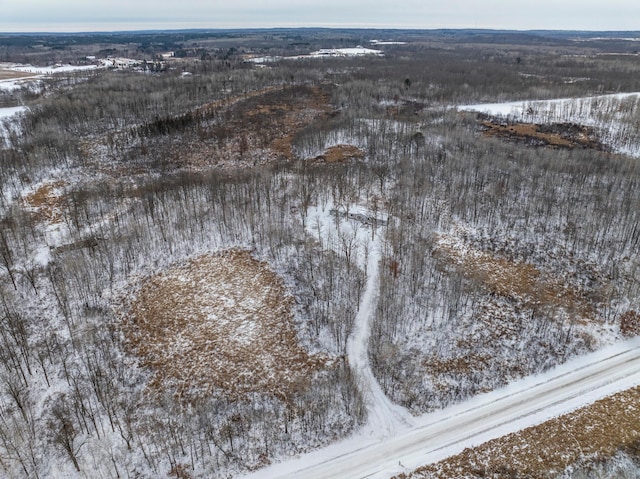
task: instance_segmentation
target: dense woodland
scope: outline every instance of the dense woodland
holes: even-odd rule
[[[0,106],[28,105],[29,111],[8,128],[0,159],[0,474],[9,477],[230,477],[343,438],[366,422],[366,397],[350,367],[346,350],[368,274],[354,256],[356,237],[326,240],[309,225],[308,209],[325,205],[358,206],[389,216],[373,233],[382,235],[379,292],[368,350],[372,368],[385,394],[414,414],[430,411],[526,376],[639,331],[640,168],[637,158],[594,149],[549,147],[483,136],[477,114],[457,112],[458,104],[571,97],[640,90],[640,63],[631,43],[598,40],[574,42],[570,36],[313,30],[302,32],[233,32],[203,37],[193,32],[160,39],[149,36],[115,39],[0,38],[0,61],[79,61],[82,55],[99,54],[111,40],[113,54],[152,56],[169,47],[183,52],[168,68],[154,73],[100,70],[52,75],[38,85],[0,93]],[[149,391],[150,372],[128,346],[121,322],[141,280],[201,254],[235,249],[248,250],[280,276],[294,301],[293,319],[301,346],[331,360],[287,398],[263,392],[233,398],[223,388],[195,401],[181,401],[172,390]],[[246,55],[307,54],[312,48],[362,45],[384,32],[408,43],[386,47],[384,57],[279,60],[262,66],[243,61]],[[360,154],[329,162],[328,151],[337,145],[354,146]],[[640,111],[630,107],[625,121],[638,125]]]

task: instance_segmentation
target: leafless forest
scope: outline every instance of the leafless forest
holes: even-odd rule
[[[367,251],[359,232],[380,242],[380,275],[368,352],[372,370],[385,395],[415,415],[441,408],[640,332],[640,159],[616,150],[616,144],[595,126],[585,129],[565,121],[526,131],[520,122],[461,110],[460,105],[640,92],[640,66],[636,42],[560,35],[457,32],[297,30],[143,35],[136,37],[0,37],[0,62],[40,65],[87,63],[87,55],[145,59],[138,69],[101,68],[57,73],[0,93],[0,107],[27,106],[27,111],[3,121],[0,166],[0,476],[20,478],[73,477],[232,477],[328,444],[353,433],[367,421],[365,397],[346,351],[367,280]],[[384,46],[384,56],[286,59],[321,48],[365,45],[382,34],[407,43]],[[614,141],[635,144],[640,126],[640,104],[637,97],[608,110],[607,103],[593,108],[622,125]],[[580,462],[580,478],[623,462],[628,471],[637,470],[640,455],[626,443],[596,465]],[[314,211],[346,210],[334,223],[350,218],[356,233],[326,236]],[[176,50],[169,62],[158,56],[164,50]]]

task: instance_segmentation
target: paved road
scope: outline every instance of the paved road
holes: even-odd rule
[[[374,444],[359,448],[347,448],[329,458],[320,456],[303,457],[288,464],[281,474],[275,467],[268,476],[272,478],[302,478],[306,479],[353,478],[388,478],[394,474],[442,459],[463,449],[509,432],[542,422],[546,419],[572,410],[618,391],[640,384],[640,340],[635,339],[581,358],[543,375],[518,382],[502,390],[477,397],[468,402],[418,419],[421,424],[408,431]]]

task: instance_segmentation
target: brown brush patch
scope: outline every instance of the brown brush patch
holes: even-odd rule
[[[596,138],[592,129],[580,125],[565,123],[546,125],[522,123],[505,124],[489,120],[485,120],[480,122],[485,136],[524,142],[536,146],[547,146],[557,148],[586,148],[602,150],[603,146]]]
[[[132,350],[153,373],[149,388],[153,391],[171,390],[178,398],[195,399],[220,392],[234,398],[253,392],[266,392],[285,399],[292,393],[302,388],[312,375],[324,365],[325,359],[307,354],[298,343],[292,320],[292,298],[287,296],[282,281],[263,263],[254,259],[248,252],[233,250],[219,254],[201,256],[143,281],[139,291],[131,303],[130,312],[123,322],[124,333]]]
[[[517,477],[522,478],[553,478],[570,466],[589,457],[599,460],[611,458],[619,451],[629,449],[636,450],[640,439],[640,387],[636,387],[596,402],[589,406],[568,414],[488,442],[474,448],[465,449],[462,453],[435,464],[422,467],[409,474],[401,474],[392,479],[445,478],[483,478],[490,477],[496,479]]]
[[[584,319],[591,320],[596,316],[594,310],[581,293],[560,280],[543,273],[533,265],[526,263],[520,263],[469,248],[459,249],[444,241],[438,241],[434,254],[443,265],[453,267],[466,278],[482,286],[492,294],[503,297],[521,304],[526,307],[533,309],[548,307],[561,308]]]
[[[327,148],[323,154],[315,158],[313,161],[331,163],[341,163],[353,160],[362,160],[365,156],[365,152],[359,148],[351,145],[341,144],[343,145],[338,145]]]
[[[473,371],[485,369],[490,359],[486,356],[472,355],[467,355],[469,356],[447,359],[445,360],[441,359],[431,358],[425,361],[424,364],[431,374],[438,375],[445,375],[454,371],[468,374]]]
[[[63,200],[59,190],[67,185],[63,180],[50,183],[44,184],[35,191],[25,196],[23,200],[25,205],[30,208],[34,217],[38,221],[48,222],[52,224],[59,223],[63,220],[62,212],[63,204]]]
[[[141,161],[133,162],[107,162],[91,159],[101,157],[95,150],[98,145],[95,141],[88,142],[82,149],[88,163],[102,174],[117,177],[147,173],[161,166],[164,171],[175,169],[201,171],[213,168],[233,171],[265,165],[276,161],[296,159],[291,145],[299,131],[317,122],[323,122],[332,112],[327,85],[279,85],[245,93],[209,103],[176,116],[159,118],[106,136],[101,141],[102,145],[112,149],[114,145],[121,145]],[[157,156],[146,162],[151,152],[160,150],[164,152],[160,160]],[[130,136],[141,139],[131,145]]]
[[[174,153],[175,161],[182,166],[198,169],[213,166],[220,168],[238,168],[255,166],[279,160],[294,160],[292,143],[296,133],[305,127],[328,116],[331,110],[329,103],[329,96],[321,87],[302,85],[289,87],[268,88],[226,104],[206,107],[204,111],[224,117],[224,123],[215,122],[212,126],[199,130],[199,141],[180,144],[180,149]]]
[[[274,92],[283,90],[284,87],[272,86],[249,92],[208,103],[194,110],[194,113],[209,116],[215,113],[222,108],[227,108],[239,102],[247,100]]]
[[[620,320],[620,328],[623,335],[630,337],[640,335],[640,314],[637,312],[632,310],[626,312],[621,315]]]

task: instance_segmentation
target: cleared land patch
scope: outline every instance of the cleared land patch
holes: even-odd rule
[[[313,160],[317,162],[336,163],[342,163],[353,159],[358,160],[362,160],[365,156],[365,152],[359,148],[351,145],[341,144],[342,145],[337,145],[327,148],[322,155],[318,156]]]
[[[640,445],[640,386],[609,397],[574,412],[488,442],[474,448],[465,449],[462,453],[435,464],[422,467],[411,473],[398,475],[393,479],[460,478],[553,478],[569,467],[579,462],[604,461],[621,451],[637,456]]]
[[[32,211],[33,215],[36,220],[46,222],[51,224],[60,223],[63,219],[63,211],[64,205],[63,197],[60,190],[68,184],[63,181],[54,181],[56,182],[45,183],[33,192],[24,197],[24,204]]]
[[[166,161],[171,167],[198,170],[210,168],[235,169],[262,165],[278,160],[295,160],[292,144],[297,133],[304,128],[327,118],[331,110],[329,94],[321,87],[304,85],[272,87],[207,104],[177,117],[161,118],[135,128],[134,133],[143,140],[139,146],[140,152],[146,155],[155,148],[167,148]],[[181,137],[181,141],[175,141],[175,137]]]
[[[153,372],[150,389],[158,391],[170,390],[180,398],[193,399],[219,393],[234,397],[254,392],[270,393],[285,400],[289,394],[302,388],[311,376],[325,364],[325,358],[310,355],[299,346],[292,322],[292,298],[286,294],[282,281],[263,263],[253,258],[248,252],[232,250],[218,254],[201,256],[144,280],[123,323],[124,333],[132,349]]]
[[[604,146],[596,137],[593,129],[588,127],[571,123],[557,123],[545,125],[541,124],[519,123],[508,123],[492,120],[482,120],[481,127],[485,136],[523,142],[533,146],[546,146],[556,148],[586,148],[598,150],[603,150]]]
[[[446,236],[440,236],[435,252],[441,261],[454,267],[458,270],[468,279],[481,285],[493,294],[521,304],[525,307],[533,309],[546,307],[561,308],[584,320],[593,319],[595,315],[593,308],[580,292],[560,280],[542,272],[532,264],[515,262],[469,247],[465,249],[458,248],[458,244],[454,241],[450,241]]]

